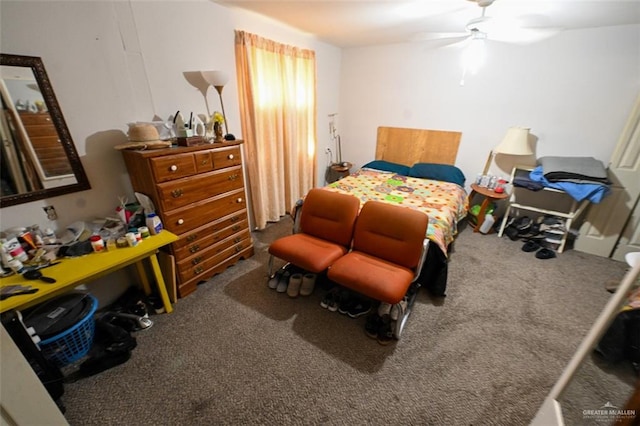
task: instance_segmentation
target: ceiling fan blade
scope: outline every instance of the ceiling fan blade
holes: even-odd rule
[[[488,34],[488,38],[493,41],[518,44],[530,44],[542,41],[554,36],[563,30],[560,28],[527,28],[518,27],[505,30],[496,30]]]
[[[422,32],[416,34],[412,37],[412,41],[419,41],[440,40],[447,39],[464,38],[470,35],[466,32]]]
[[[415,39],[415,41],[425,44],[429,48],[436,49],[440,48],[451,47],[459,44],[465,41],[471,37],[469,34],[464,33],[463,35],[458,35],[447,37],[443,37],[437,38],[430,37]]]

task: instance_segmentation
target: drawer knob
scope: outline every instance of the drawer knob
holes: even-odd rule
[[[195,268],[194,267],[194,272],[196,275],[200,274],[205,270],[201,267],[199,266]]]
[[[170,168],[170,170],[175,172],[176,170],[177,172],[178,168],[176,165],[171,165]]]
[[[241,226],[239,225],[234,225],[232,228],[233,231],[237,231],[241,229]]]
[[[187,242],[191,242],[195,241],[198,237],[197,234],[192,234],[188,236],[187,235],[186,240]]]
[[[202,165],[204,165],[208,164],[208,160],[207,159],[203,159],[201,162]]]
[[[180,225],[184,224],[184,220],[182,219],[178,219],[177,224]]]
[[[243,201],[244,200],[240,197],[238,198],[237,198],[236,202],[238,203],[242,203]]]
[[[229,154],[227,158],[230,160],[233,160],[234,159],[234,155],[233,154]]]
[[[183,194],[183,190],[181,189],[175,189],[177,190],[173,190],[171,193],[173,197],[174,198],[178,198],[182,196]]]
[[[234,250],[235,250],[236,253],[240,252],[243,248],[241,244],[237,246],[236,246]]]
[[[189,250],[192,254],[193,253],[197,252],[199,249],[199,245],[197,244],[194,245],[189,248]]]
[[[192,260],[192,264],[195,265],[200,264],[198,263],[202,262],[203,258],[202,256],[199,256],[197,257]]]

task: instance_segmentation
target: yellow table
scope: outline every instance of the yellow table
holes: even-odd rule
[[[20,275],[14,275],[4,278],[0,278],[0,287],[19,284],[24,285],[29,285],[40,290],[34,294],[16,295],[0,302],[0,313],[13,309],[24,309],[71,290],[75,287],[109,274],[119,269],[135,263],[146,294],[150,293],[149,281],[144,267],[143,260],[149,258],[157,288],[167,314],[173,310],[165,285],[156,254],[159,248],[176,241],[178,237],[165,229],[158,234],[143,240],[135,247],[119,248],[98,253],[93,253],[79,257],[61,259],[59,264],[48,267],[41,270],[42,275],[56,279],[56,283],[50,284],[37,280],[28,280]]]

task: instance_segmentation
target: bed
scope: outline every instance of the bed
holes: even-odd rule
[[[466,216],[468,208],[468,200],[464,185],[464,175],[454,165],[461,136],[461,132],[384,127],[378,127],[375,161],[368,163],[348,176],[324,187],[324,189],[353,195],[360,199],[361,205],[370,200],[376,200],[403,206],[421,211],[429,216],[429,224],[426,236],[430,241],[427,259],[419,280],[434,296],[446,296],[447,264],[449,249],[458,231],[458,222]]]

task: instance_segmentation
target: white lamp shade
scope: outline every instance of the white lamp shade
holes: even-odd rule
[[[510,127],[507,132],[501,143],[496,147],[494,148],[493,152],[497,154],[516,155],[520,155],[524,156],[534,154],[528,142],[529,128],[521,127]]]
[[[220,71],[200,71],[203,77],[210,85],[214,86],[224,86],[228,82],[229,78],[226,72]]]

